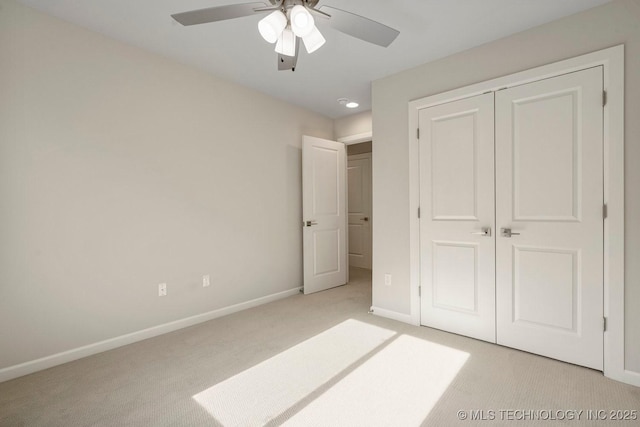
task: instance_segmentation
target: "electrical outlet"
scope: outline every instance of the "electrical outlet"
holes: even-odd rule
[[[167,284],[165,283],[160,283],[158,286],[158,294],[160,297],[168,295],[167,294]]]
[[[208,275],[203,275],[202,280],[202,286],[205,287],[209,287],[210,285],[210,275],[206,274]]]
[[[391,286],[392,282],[392,278],[391,274],[387,273],[384,276],[384,282],[386,286]]]

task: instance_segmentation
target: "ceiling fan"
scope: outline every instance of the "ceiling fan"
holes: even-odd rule
[[[269,0],[270,4],[259,2],[226,5],[190,11],[171,15],[176,21],[185,26],[221,21],[270,12],[258,23],[258,29],[263,38],[270,43],[275,43],[275,50],[278,55],[278,70],[295,70],[299,51],[299,38],[301,39],[308,53],[312,53],[325,43],[325,39],[315,25],[315,17],[323,20],[336,30],[365,41],[387,48],[399,34],[399,31],[359,15],[328,6],[316,7],[320,0]]]

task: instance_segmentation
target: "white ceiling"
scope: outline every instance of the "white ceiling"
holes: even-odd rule
[[[272,46],[262,39],[257,30],[257,23],[262,15],[188,27],[177,24],[169,14],[233,3],[242,3],[254,0],[19,0],[25,4],[119,40],[207,70],[216,75],[334,118],[371,109],[371,82],[382,77],[605,3],[611,0],[323,0],[318,4],[332,6],[373,19],[400,31],[398,38],[386,49],[348,36],[320,23],[319,27],[328,42],[311,56],[301,49],[296,72],[277,71],[276,56]],[[345,97],[360,102],[360,108],[349,110],[338,104],[336,99]]]

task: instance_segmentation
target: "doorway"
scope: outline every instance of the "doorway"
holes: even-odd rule
[[[372,176],[371,172],[372,154],[372,141],[347,145],[347,191],[348,213],[348,258],[349,266],[371,270],[372,266]]]
[[[346,284],[350,279],[349,269],[358,269],[353,276],[371,277],[372,253],[372,209],[371,205],[372,193],[372,178],[371,169],[372,151],[371,134],[365,140],[361,134],[349,141],[334,141],[303,135],[302,165],[303,209],[303,292],[307,294],[321,291]]]

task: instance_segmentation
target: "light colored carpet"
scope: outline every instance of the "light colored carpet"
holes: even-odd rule
[[[352,269],[352,281],[346,286],[307,296],[299,295],[0,384],[0,426],[201,426],[232,425],[406,426],[499,425],[640,425],[640,421],[610,421],[611,410],[640,411],[640,389],[604,378],[599,372],[428,328],[412,326],[367,314],[371,299],[370,273],[366,270]],[[470,418],[460,421],[459,410]],[[529,421],[536,416],[543,421]]]

